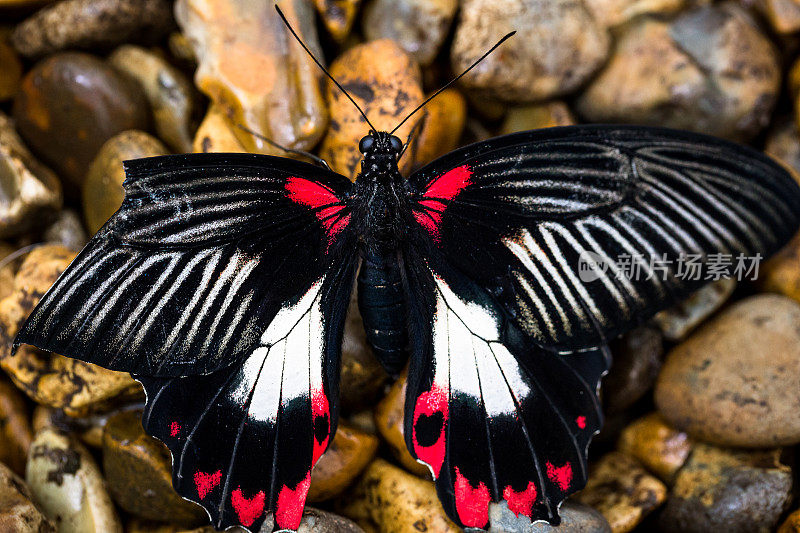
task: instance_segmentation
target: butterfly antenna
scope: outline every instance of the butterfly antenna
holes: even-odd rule
[[[390,135],[396,131],[412,116],[442,92],[455,83],[475,67],[501,45],[516,33],[516,31],[512,31],[499,40],[495,45],[469,66],[469,67],[438,90],[429,97],[402,120],[390,133]]]
[[[300,38],[290,24],[282,11],[276,3],[275,8],[283,22],[297,41],[316,64],[325,74],[342,92],[352,103],[358,110],[370,127],[372,131],[377,131],[370,121],[365,113],[346,90],[342,86],[326,69]]]
[[[272,146],[286,152],[308,158],[319,164],[329,170],[331,170],[327,162],[323,159],[309,152],[294,149],[286,147],[247,127],[234,121],[234,125],[238,128],[262,140]],[[233,119],[232,115],[229,115],[231,119]]]

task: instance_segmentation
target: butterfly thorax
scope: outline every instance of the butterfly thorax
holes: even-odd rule
[[[375,132],[363,138],[359,145],[363,158],[361,162],[361,171],[357,177],[353,194],[351,198],[352,208],[356,215],[354,219],[359,221],[358,232],[366,249],[373,251],[385,251],[396,249],[398,242],[403,239],[405,223],[402,214],[408,211],[408,198],[405,181],[398,168],[398,159],[402,152],[402,144],[398,138],[385,132]]]

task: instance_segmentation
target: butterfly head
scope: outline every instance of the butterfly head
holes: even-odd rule
[[[359,145],[359,149],[365,158],[362,161],[362,172],[367,173],[390,173],[397,168],[397,162],[403,150],[403,143],[399,138],[386,132],[381,132],[371,131],[369,134],[361,139]]]

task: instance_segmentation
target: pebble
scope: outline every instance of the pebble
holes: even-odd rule
[[[235,128],[219,106],[212,104],[211,103],[205,117],[198,128],[195,134],[192,146],[192,151],[196,153],[205,153],[220,152],[224,153],[237,152],[248,152],[236,136],[233,130]]]
[[[795,0],[761,0],[753,3],[753,4],[767,20],[774,31],[779,34],[786,35],[792,34],[800,30],[800,4]]]
[[[603,380],[603,399],[607,413],[620,413],[638,401],[652,388],[662,364],[664,352],[662,334],[658,328],[651,326],[641,326],[630,331],[611,343],[613,358],[613,363],[607,376]]]
[[[389,377],[375,357],[366,339],[366,335],[357,303],[355,291],[353,291],[344,329],[341,359],[340,382],[340,406],[346,413],[365,409],[374,405],[383,389]]]
[[[115,502],[125,511],[142,518],[154,520],[165,519],[188,526],[200,524],[207,520],[207,515],[201,507],[184,499],[175,492],[172,485],[171,457],[169,451],[162,443],[146,434],[143,429],[140,421],[141,411],[125,411],[112,416],[106,424],[102,442],[102,463],[108,485],[108,489]]]
[[[576,124],[576,120],[567,105],[562,101],[552,101],[547,103],[510,107],[499,130],[500,135],[529,130],[552,127],[572,125]]]
[[[192,85],[185,75],[158,55],[143,48],[132,45],[123,45],[115,50],[108,59],[111,65],[137,81],[142,88],[152,110],[156,133],[174,152],[185,153],[192,151],[192,131],[191,122],[195,107],[195,97]]]
[[[67,49],[84,49],[109,48],[114,45],[142,38],[154,43],[172,27],[171,3],[167,0],[62,0],[37,12],[17,26],[12,35],[12,41],[16,49],[26,57],[39,57]]]
[[[120,133],[106,141],[97,153],[89,168],[82,190],[83,212],[88,231],[92,234],[96,233],[117,210],[121,206],[125,193],[122,184],[125,178],[125,174],[122,163],[127,160],[166,154],[168,150],[159,140],[144,132],[136,130],[129,130]]]
[[[307,498],[309,502],[317,502],[331,499],[341,494],[366,467],[372,460],[377,452],[378,444],[377,437],[363,432],[340,421],[334,438],[330,446],[322,456],[312,471],[311,484]]]
[[[800,533],[800,508],[789,515],[779,528],[778,527],[777,533]]]
[[[800,233],[794,237],[779,251],[762,265],[757,285],[760,291],[778,293],[800,302]]]
[[[413,158],[414,166],[421,166],[453,150],[458,147],[465,128],[467,113],[467,104],[466,99],[458,89],[448,88],[425,106],[424,119],[418,139],[408,147],[409,156]]]
[[[12,47],[4,35],[0,33],[0,102],[8,100],[14,97],[19,88],[22,75],[22,64],[16,52]]]
[[[322,20],[327,30],[335,40],[341,42],[348,36],[353,25],[362,0],[314,0],[314,5]]]
[[[7,256],[15,252],[15,247],[3,242],[0,242],[0,262],[4,263],[4,266],[0,267],[0,300],[1,300],[13,293],[13,282],[15,274],[15,261],[11,261],[6,264],[4,260]]]
[[[1,380],[0,385],[0,463],[4,464],[20,475],[24,474],[28,450],[33,436],[29,416],[28,408],[23,397],[17,389],[5,380]]]
[[[382,39],[355,46],[338,57],[330,66],[330,72],[349,93],[364,111],[378,131],[390,131],[423,100],[420,69],[417,63],[392,40]],[[328,162],[333,170],[353,179],[360,170],[361,153],[357,150],[360,139],[368,133],[369,127],[355,107],[333,84],[329,83],[325,92],[330,110],[330,126],[320,148],[320,156]],[[408,138],[414,123],[413,117],[394,134],[404,141]],[[410,166],[409,160],[402,160],[401,172],[406,172]]]
[[[57,523],[59,533],[122,533],[122,525],[106,489],[102,473],[87,449],[73,438],[52,429],[47,428],[37,433],[31,445],[26,470],[26,479],[34,499],[47,517]]]
[[[622,431],[618,444],[618,450],[636,459],[646,468],[668,484],[672,481],[676,473],[684,464],[692,451],[693,443],[686,433],[676,430],[667,423],[659,413],[653,412],[633,422]]]
[[[312,148],[324,134],[327,123],[327,112],[321,89],[324,75],[294,40],[280,20],[272,2],[243,0],[178,0],[175,4],[176,19],[193,47],[199,63],[195,76],[195,85],[236,122],[278,143],[291,148],[305,150]],[[285,15],[303,40],[317,56],[322,57],[317,35],[312,3],[301,0],[288,0],[280,3]],[[280,155],[284,153],[238,128],[234,132],[247,151]]]
[[[339,502],[339,511],[366,529],[378,530],[382,533],[405,533],[411,531],[446,533],[459,533],[460,529],[448,519],[441,506],[433,482],[421,479],[402,470],[381,459],[377,459],[369,465],[356,485]]]
[[[761,31],[746,11],[732,2],[699,7],[682,13],[671,22],[649,17],[636,19],[620,31],[613,56],[576,102],[578,112],[591,122],[622,122],[687,129],[740,141],[750,140],[767,125],[780,88],[781,75],[775,47]]]
[[[765,294],[747,298],[728,308],[669,353],[655,386],[655,400],[661,414],[675,427],[705,441],[730,446],[759,447],[790,445],[800,442],[800,390],[797,386],[800,378],[800,304],[784,296]]]
[[[22,479],[5,465],[0,462],[0,531],[11,533],[56,533],[56,528],[54,523],[44,516],[40,510],[33,502],[30,490]]]
[[[373,0],[364,7],[363,30],[367,40],[392,39],[421,65],[426,66],[433,62],[439,51],[441,45],[448,34],[458,7],[458,0]]]
[[[24,77],[21,90],[14,102],[13,114],[20,134],[30,147],[57,171],[66,180],[65,187],[70,195],[77,195],[84,180],[90,163],[104,142],[117,133],[130,129],[146,129],[149,121],[148,108],[140,89],[107,64],[94,56],[82,53],[67,52],[51,56],[35,65]]]
[[[778,119],[775,126],[769,132],[766,140],[764,149],[765,153],[782,163],[795,177],[800,182],[800,132],[798,128],[797,122],[788,117],[783,117],[783,119]]]
[[[708,284],[696,291],[683,301],[666,310],[657,313],[654,317],[654,321],[661,329],[666,340],[674,342],[678,342],[686,338],[688,334],[709,317],[725,303],[731,295],[736,287],[736,280],[731,279],[721,279]]]
[[[532,102],[570,93],[585,83],[607,58],[611,39],[605,29],[599,26],[585,7],[585,3],[571,0],[465,0],[462,4],[451,51],[452,72],[461,72],[487,51],[508,32],[516,30],[518,34],[510,39],[461,80],[464,85],[473,89],[480,89],[493,97],[515,102]]]
[[[22,345],[14,356],[10,356],[11,343],[20,326],[41,297],[75,256],[75,252],[59,245],[43,245],[36,248],[26,256],[15,277],[13,294],[0,301],[0,366],[9,374],[16,386],[36,402],[63,409],[72,416],[80,416],[116,400],[141,397],[141,387],[126,373],[112,371],[73,359],[39,350],[27,345]]]
[[[772,530],[791,501],[792,474],[791,469],[780,461],[781,450],[736,451],[717,448],[706,444],[697,444],[686,465],[679,472],[667,502],[659,518],[659,523],[665,533],[706,533],[710,531],[724,531],[728,533],[766,533]]]
[[[393,456],[408,471],[419,476],[430,478],[430,471],[428,467],[416,461],[407,450],[404,434],[404,420],[406,385],[406,376],[402,375],[395,382],[381,401],[376,406],[374,412],[374,419],[377,431],[389,446]]]
[[[591,11],[597,21],[602,25],[609,28],[622,25],[641,15],[671,15],[684,8],[695,0],[592,0],[585,3],[587,8]]]
[[[575,499],[596,509],[605,517],[614,533],[626,533],[635,529],[645,517],[660,506],[667,498],[667,488],[662,482],[647,473],[637,461],[628,455],[615,451],[607,454],[590,466],[590,476],[585,489],[576,495]]]
[[[43,240],[47,242],[60,244],[72,250],[77,251],[81,250],[85,245],[88,239],[85,229],[80,219],[80,215],[73,209],[64,209],[58,213],[56,220],[44,230],[42,236]]]
[[[544,522],[531,523],[530,519],[524,516],[519,516],[512,512],[505,501],[497,503],[492,501],[489,506],[489,533],[612,533],[612,529],[602,514],[589,506],[572,500],[566,500],[559,509],[559,513],[562,523],[558,526],[552,526]]]
[[[15,237],[46,224],[55,217],[63,202],[61,185],[55,174],[48,168],[35,159],[23,143],[8,116],[0,111],[0,171],[2,175],[0,182],[0,238]]]

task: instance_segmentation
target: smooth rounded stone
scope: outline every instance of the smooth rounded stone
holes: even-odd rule
[[[424,120],[421,124],[417,139],[413,140],[407,151],[414,161],[415,166],[421,166],[453,150],[458,146],[465,127],[467,115],[467,104],[466,99],[458,89],[450,88],[442,92],[433,100],[426,105],[424,113]],[[411,121],[420,118],[415,116]]]
[[[102,442],[102,461],[109,492],[120,508],[134,515],[147,519],[156,520],[168,518],[172,522],[181,523],[185,525],[198,525],[208,519],[205,511],[198,505],[185,500],[174,491],[172,484],[171,458],[169,451],[162,443],[146,434],[143,429],[140,421],[141,411],[127,411],[112,416],[106,424]]]
[[[340,383],[340,405],[343,410],[352,412],[368,408],[374,405],[389,377],[375,357],[368,343],[357,303],[356,291],[353,292],[348,310],[344,329],[341,358]]]
[[[585,489],[575,495],[575,499],[596,509],[605,517],[614,533],[626,533],[635,529],[645,517],[661,505],[667,497],[667,488],[662,482],[647,473],[637,461],[628,455],[614,451],[605,455],[596,462],[590,465],[589,478]]]
[[[17,92],[19,88],[22,76],[22,64],[16,52],[4,36],[0,33],[0,102],[13,98]]]
[[[700,7],[684,12],[670,22],[648,17],[637,19],[625,27],[617,39],[614,54],[599,74],[577,100],[577,111],[591,122],[620,122],[671,127],[696,131],[739,141],[750,140],[767,125],[780,88],[781,75],[777,51],[746,11],[734,3],[727,2]]]
[[[497,503],[492,501],[489,506],[489,533],[612,533],[612,529],[602,514],[591,507],[568,499],[559,509],[559,513],[562,523],[558,526],[552,526],[544,522],[531,523],[530,519],[524,516],[519,516],[512,512],[505,501]]]
[[[603,401],[609,414],[621,412],[631,406],[646,394],[654,384],[663,361],[664,352],[662,335],[659,329],[653,326],[645,325],[632,330],[612,342],[611,349],[613,355],[611,367],[608,374],[603,380]]]
[[[321,18],[326,29],[335,40],[341,42],[349,35],[360,6],[362,0],[314,0],[315,7]]]
[[[22,479],[5,465],[0,462],[0,531],[11,533],[55,533],[56,529],[54,523],[44,516],[41,511],[32,500],[32,494]]]
[[[167,45],[173,59],[177,61],[181,66],[193,71],[197,66],[197,59],[191,44],[187,37],[181,31],[176,31],[171,33],[168,39]]]
[[[506,33],[515,30],[519,32],[463,78],[462,84],[473,89],[480,89],[494,97],[514,102],[531,102],[571,93],[585,82],[605,61],[609,50],[610,38],[605,29],[599,26],[585,7],[585,3],[571,0],[465,0],[462,4],[451,52],[451,63],[453,72],[461,72],[487,51]]]
[[[374,411],[374,419],[377,430],[380,435],[389,446],[394,457],[407,470],[416,475],[430,478],[430,471],[427,466],[416,461],[407,449],[404,434],[404,413],[407,376],[404,374],[397,379],[383,399],[379,402]]]
[[[0,463],[6,465],[19,475],[24,474],[28,450],[33,436],[29,416],[28,409],[22,396],[16,388],[4,379],[0,384]]]
[[[378,131],[390,131],[423,100],[420,67],[395,41],[383,39],[358,45],[346,51],[331,64],[329,71],[350,94],[367,115]],[[326,95],[330,111],[330,126],[320,148],[320,156],[328,162],[333,170],[354,179],[360,169],[361,154],[358,149],[359,140],[366,135],[370,128],[358,111],[341,91],[329,82],[326,87]],[[405,141],[413,128],[413,117],[394,134]],[[402,160],[401,171],[410,169],[410,160]]]
[[[82,53],[67,52],[54,55],[36,64],[23,79],[22,88],[14,102],[13,114],[19,132],[28,145],[67,180],[70,192],[78,193],[93,158],[104,142],[119,132],[131,129],[146,129],[149,121],[149,111],[141,90],[110,66],[94,56]]]
[[[705,533],[711,531],[724,531],[728,533],[766,533],[772,530],[791,501],[792,473],[790,467],[780,461],[781,450],[738,451],[722,449],[706,444],[698,443],[685,466],[679,471],[669,497],[659,517],[659,524],[665,533]]]
[[[633,422],[622,431],[618,444],[618,450],[635,458],[650,471],[654,473],[665,482],[670,483],[679,469],[683,466],[692,450],[693,443],[686,433],[679,431],[668,425],[659,413],[653,412]]]
[[[273,3],[247,0],[178,0],[175,5],[176,18],[186,36],[192,44],[199,62],[195,77],[195,85],[238,123],[284,146],[304,150],[311,149],[324,134],[327,123],[327,111],[321,89],[324,75],[286,29],[276,12]],[[310,2],[302,0],[281,1],[281,8],[302,39],[318,57],[322,56],[317,36],[313,8]],[[237,127],[233,132],[248,151],[278,155],[285,153]]]
[[[669,15],[679,11],[688,5],[692,4],[695,0],[592,0],[584,3],[598,22],[605,27],[609,28],[621,25],[639,16],[647,14],[654,15]]]
[[[74,209],[65,209],[59,212],[55,221],[45,229],[42,235],[43,240],[47,242],[60,244],[72,250],[78,251],[82,249],[87,242],[88,238],[86,231],[80,219],[80,215]]]
[[[22,345],[14,356],[10,355],[12,342],[19,328],[42,296],[76,255],[74,251],[59,245],[41,245],[27,254],[14,279],[14,292],[0,302],[0,367],[7,372],[17,386],[36,402],[64,409],[69,414],[75,416],[85,415],[93,409],[122,398],[135,398],[141,396],[141,386],[126,373],[110,371],[94,365],[36,349],[27,345]]]
[[[369,465],[356,485],[342,497],[338,504],[338,511],[350,518],[366,529],[376,529],[382,533],[405,533],[411,531],[428,531],[440,533],[457,533],[461,530],[448,519],[441,506],[433,482],[421,479],[398,468],[381,459],[377,459]]]
[[[800,533],[800,509],[790,514],[777,530],[777,533]]]
[[[233,132],[234,128],[229,119],[219,106],[212,104],[209,107],[203,120],[195,133],[192,147],[192,151],[196,153],[233,153],[241,153],[248,152]]]
[[[102,473],[87,449],[72,437],[48,428],[38,432],[31,445],[26,470],[26,479],[34,499],[47,517],[57,523],[59,533],[122,533],[122,526],[106,488]]]
[[[55,217],[63,202],[61,184],[53,172],[34,158],[25,146],[16,131],[10,118],[0,111],[0,238],[15,237],[46,224]]]
[[[312,471],[311,484],[307,498],[309,502],[315,502],[327,500],[337,496],[342,493],[373,459],[379,446],[377,437],[363,432],[340,421],[334,438],[330,446],[319,460]]]
[[[364,530],[351,520],[330,512],[306,506],[303,511],[302,518],[296,533],[364,533]],[[153,530],[142,529],[140,533],[218,533],[212,526],[205,526],[190,530],[181,530],[165,529],[166,525]],[[226,533],[246,533],[246,529],[239,527],[227,528]],[[264,533],[271,531],[272,524],[265,522],[260,531]],[[139,533],[130,529],[127,533]]]
[[[794,176],[800,182],[800,131],[796,122],[788,117],[779,118],[769,132],[766,140],[764,149],[765,153],[784,165]]]
[[[762,265],[757,285],[760,291],[778,293],[800,302],[800,233],[794,237],[778,252]]]
[[[172,25],[171,3],[167,0],[63,0],[39,11],[18,25],[12,34],[12,42],[20,53],[28,57],[38,57],[66,49],[88,49],[105,48],[142,38],[154,42],[167,33]]]
[[[107,59],[111,65],[135,80],[140,84],[153,112],[154,124],[157,135],[177,153],[187,153],[192,151],[192,140],[191,121],[195,105],[193,87],[184,74],[155,53],[134,45],[123,45],[115,50]]]
[[[13,293],[13,282],[15,274],[15,261],[10,259],[5,259],[16,251],[15,247],[3,242],[0,242],[0,262],[3,266],[0,269],[0,300],[1,300]]]
[[[435,58],[443,41],[447,36],[458,6],[458,0],[372,0],[364,7],[363,30],[367,40],[392,39],[423,66],[429,65]]]
[[[688,334],[709,317],[725,303],[736,288],[736,280],[730,278],[717,280],[706,285],[681,302],[666,310],[657,313],[654,317],[654,321],[661,330],[665,339],[676,343],[686,338]]]
[[[166,154],[168,150],[159,140],[144,132],[136,130],[127,130],[116,135],[103,144],[91,164],[83,185],[82,194],[84,217],[88,231],[92,234],[96,233],[102,226],[121,206],[125,193],[122,184],[125,178],[123,162],[127,160]]]
[[[552,101],[547,103],[512,107],[508,109],[499,131],[499,135],[542,128],[572,125],[577,123],[567,104],[561,101]]]
[[[790,445],[800,443],[800,390],[797,386],[800,379],[800,304],[784,296],[764,294],[750,297],[731,306],[670,352],[658,378],[655,389],[655,400],[661,414],[675,427],[705,441],[730,446],[759,447]]]
[[[752,3],[757,9],[767,20],[774,31],[779,34],[786,35],[794,33],[800,30],[800,4],[795,0],[759,0]]]
[[[61,431],[75,434],[85,444],[96,449],[102,448],[102,444],[104,429],[108,419],[119,411],[114,411],[107,413],[90,414],[83,417],[72,417],[66,414],[64,410],[44,405],[37,405],[33,411],[32,424],[34,433],[46,428],[53,428]]]

